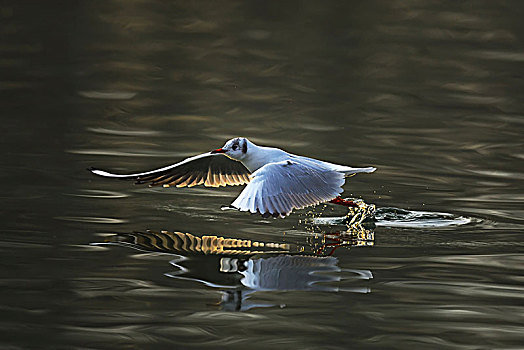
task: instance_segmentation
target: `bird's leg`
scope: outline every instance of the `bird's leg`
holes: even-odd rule
[[[358,205],[354,202],[350,200],[347,200],[343,199],[339,196],[328,202],[333,204],[342,205],[348,207],[358,207]]]

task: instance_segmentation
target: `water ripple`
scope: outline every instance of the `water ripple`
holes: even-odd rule
[[[117,91],[97,91],[93,90],[91,91],[78,91],[78,94],[83,97],[92,99],[113,100],[127,100],[131,99],[135,97],[137,93],[133,92]]]
[[[400,288],[405,291],[409,289],[413,289],[433,295],[436,293],[445,295],[448,294],[463,296],[467,296],[473,298],[497,298],[512,299],[524,299],[524,287],[517,285],[511,285],[499,283],[484,283],[459,281],[455,282],[451,281],[434,281],[412,280],[396,281],[384,282],[385,285]]]
[[[95,155],[111,156],[130,157],[166,157],[164,158],[173,157],[186,157],[190,155],[186,152],[184,153],[180,153],[169,151],[149,151],[142,149],[138,150],[120,151],[112,149],[73,149],[67,151],[72,154]]]
[[[112,135],[121,136],[156,136],[161,134],[161,132],[153,130],[120,130],[105,128],[97,127],[99,128],[87,128],[87,131],[88,130],[95,133]]]
[[[115,191],[102,190],[97,190],[84,189],[79,191],[85,192],[83,193],[71,194],[67,194],[67,195],[79,197],[94,198],[101,198],[112,199],[129,197],[129,195],[127,194]]]
[[[78,222],[92,223],[111,224],[119,224],[127,222],[127,220],[120,219],[114,218],[98,217],[76,216],[58,216],[60,217],[55,217],[55,219],[67,221]]]
[[[508,268],[524,270],[524,256],[519,254],[493,254],[489,255],[447,255],[428,258],[431,261],[451,264],[466,265],[471,265],[477,267],[484,267],[508,269]]]
[[[474,56],[483,58],[485,59],[498,60],[510,62],[524,62],[524,52],[506,51],[491,51],[485,50],[487,51],[473,52],[472,53]]]
[[[376,221],[375,222],[376,226],[407,228],[438,228],[465,225],[478,222],[482,220],[473,218],[461,216],[457,216],[449,213],[420,211],[413,211],[390,207],[388,208],[381,208],[377,210],[375,217]]]

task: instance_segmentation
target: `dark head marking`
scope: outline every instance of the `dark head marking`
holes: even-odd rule
[[[247,147],[247,142],[245,139],[242,145],[242,151],[244,154],[247,153],[248,145]]]
[[[238,149],[239,145],[239,139],[237,138],[233,140],[232,146],[232,150],[236,151]]]

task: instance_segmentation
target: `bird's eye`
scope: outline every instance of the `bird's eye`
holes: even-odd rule
[[[232,150],[236,151],[238,147],[236,144],[232,146]]]

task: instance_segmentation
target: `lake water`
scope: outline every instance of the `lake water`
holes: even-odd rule
[[[121,348],[276,349],[523,349],[524,340],[524,5],[517,1],[418,2],[414,1],[326,2],[237,2],[135,1],[114,0],[101,2],[29,2],[5,1],[0,4],[0,106],[3,129],[1,235],[0,348],[62,348],[117,349]],[[376,173],[356,175],[346,182],[344,195],[376,205],[376,225],[344,225],[344,209],[321,206],[297,211],[285,219],[270,219],[222,209],[238,195],[240,188],[151,188],[95,177],[85,169],[92,166],[123,172],[150,170],[221,146],[233,136],[245,136],[260,144],[276,146],[292,152],[352,166],[377,166]]]

